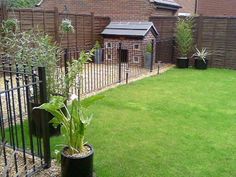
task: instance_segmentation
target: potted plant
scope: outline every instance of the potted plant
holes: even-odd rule
[[[179,57],[177,59],[177,67],[180,68],[188,68],[189,64],[188,53],[192,50],[193,44],[193,34],[192,30],[193,26],[192,18],[186,18],[182,19],[179,19],[177,25],[177,29],[176,38],[177,48],[179,53]]]
[[[60,26],[61,27],[61,31],[65,33],[67,33],[72,32],[72,34],[75,30],[73,24],[72,26],[72,21],[69,19],[63,19]]]
[[[55,78],[57,68],[58,56],[59,56],[61,52],[59,48],[52,40],[48,35],[43,35],[40,33],[34,33],[33,37],[34,43],[34,51],[33,55],[37,57],[34,57],[33,65],[37,67],[41,66],[45,67],[46,75],[47,88],[48,98],[50,100],[52,96],[59,95],[61,95],[59,91],[57,90],[58,88],[57,80]],[[30,123],[32,134],[37,137],[41,137],[43,136],[42,131],[41,119],[43,119],[41,112],[43,110],[33,110],[32,108],[32,114]],[[58,128],[53,127],[51,123],[49,123],[49,135],[51,136],[55,136],[60,135],[60,128],[56,127]],[[37,107],[42,104],[41,103],[39,98],[32,97],[31,101],[30,99],[31,108]],[[49,114],[48,116],[49,118],[49,122],[53,117],[53,115]]]
[[[150,69],[152,64],[152,60],[153,62],[152,57],[152,53],[153,51],[152,44],[149,42],[146,47],[145,61],[144,66],[145,64],[145,68]]]
[[[196,69],[207,69],[208,65],[208,61],[207,56],[208,56],[210,55],[209,51],[208,53],[206,48],[204,48],[201,50],[200,51],[197,47],[196,49],[196,53],[192,56],[195,58],[195,62],[194,65]]]
[[[85,63],[89,61],[93,55],[94,49],[88,52],[82,51],[80,55],[78,60],[73,60],[71,64],[69,63],[68,69],[68,73],[65,75],[63,89],[64,96],[53,96],[49,103],[45,103],[38,107],[35,107],[34,110],[44,110],[52,114],[54,118],[50,122],[55,127],[59,127],[61,130],[61,134],[65,137],[65,141],[64,146],[61,152],[61,169],[62,177],[93,177],[93,159],[94,151],[92,146],[84,142],[85,132],[86,127],[89,125],[92,119],[92,116],[86,113],[86,108],[94,102],[103,97],[96,97],[93,101],[81,103],[77,95],[70,96],[70,90],[74,85],[78,76],[82,73],[83,69]]]
[[[95,63],[97,64],[101,64],[102,62],[102,55],[103,55],[100,43],[98,42],[100,41],[96,41],[96,43],[94,47],[95,49]]]
[[[71,99],[71,103],[69,103],[67,107],[64,103],[65,98],[58,96],[53,97],[49,103],[46,103],[35,109],[40,109],[45,110],[51,113],[55,117],[50,121],[55,126],[61,125],[61,129],[62,135],[66,138],[61,153],[61,171],[62,177],[93,177],[93,160],[94,150],[92,146],[84,142],[85,136],[85,131],[87,127],[90,123],[92,119],[92,116],[85,113],[85,109],[80,103],[77,96],[72,95]],[[61,111],[62,108],[66,109],[66,114]]]
[[[25,32],[21,32],[17,30],[11,30],[13,29],[17,29],[17,21],[13,19],[5,22],[3,27],[4,33],[3,40],[0,41],[1,45],[4,49],[6,57],[10,60],[11,63],[16,63],[19,69],[23,69],[30,73],[32,72],[32,66],[36,68],[39,67],[45,67],[46,72],[47,86],[47,92],[49,97],[55,94],[58,87],[55,78],[57,68],[57,64],[58,56],[60,56],[60,50],[58,46],[53,42],[52,43],[52,38],[37,31],[33,31],[33,30]],[[39,93],[38,95],[31,96],[29,104],[29,108],[32,115],[29,119],[30,121],[31,133],[35,136],[42,137],[41,114],[41,110],[33,111],[33,107],[37,107],[37,106],[41,105],[39,97]],[[53,125],[49,125],[50,129],[50,134],[51,136],[59,134],[59,129],[54,129]],[[52,115],[49,115],[50,118],[53,118]]]

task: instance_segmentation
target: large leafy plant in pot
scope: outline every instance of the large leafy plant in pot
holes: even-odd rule
[[[61,152],[61,171],[62,177],[93,177],[93,159],[94,151],[92,146],[84,142],[85,136],[85,132],[86,128],[90,123],[92,119],[92,115],[88,115],[85,110],[86,108],[82,105],[80,103],[77,96],[72,95],[70,103],[69,102],[67,107],[64,103],[65,99],[63,97],[57,96],[53,97],[49,103],[45,103],[36,109],[42,109],[47,111],[51,113],[54,117],[51,121],[55,126],[61,126],[61,132],[65,139],[64,146]],[[62,111],[64,108],[66,112]]]
[[[94,48],[88,52],[82,51],[78,59],[73,60],[72,63],[68,63],[68,72],[62,80],[63,83],[58,82],[61,86],[63,96],[53,96],[50,102],[42,105],[33,109],[38,110],[44,110],[48,112],[55,117],[50,121],[55,127],[59,127],[61,129],[61,133],[65,138],[64,148],[61,152],[61,165],[62,177],[93,177],[93,157],[94,151],[92,146],[84,143],[85,129],[89,124],[93,116],[86,114],[86,108],[94,102],[103,97],[97,97],[90,102],[86,102],[85,101],[83,105],[79,100],[77,95],[70,96],[70,91],[75,85],[78,78],[82,74],[84,65],[86,63],[90,60],[94,52]]]
[[[61,52],[60,48],[56,45],[48,35],[44,35],[36,33],[35,34],[34,41],[35,61],[36,59],[35,64],[37,66],[41,66],[45,67],[46,75],[47,88],[48,98],[50,100],[52,96],[57,95],[59,94],[57,90],[59,86],[58,85],[56,78],[57,68],[58,56],[60,56]],[[32,134],[38,137],[42,137],[43,133],[42,134],[41,119],[44,117],[41,117],[41,110],[32,110]],[[60,133],[60,128],[54,128],[50,122],[49,124],[49,132],[50,136],[59,135]],[[36,101],[33,99],[30,101],[32,105],[31,108],[41,105],[41,103],[36,100]],[[48,116],[50,121],[53,117],[50,113]]]
[[[177,67],[180,68],[188,68],[189,64],[189,60],[188,55],[191,51],[192,50],[194,41],[193,36],[193,19],[190,17],[186,18],[179,18],[177,25],[176,40],[179,56],[177,59]]]
[[[41,109],[50,112],[54,117],[50,122],[56,127],[60,126],[62,135],[65,141],[60,147],[62,146],[62,149],[56,151],[59,156],[58,161],[60,158],[61,164],[61,171],[62,177],[93,177],[93,161],[94,151],[93,146],[85,142],[85,132],[87,127],[90,123],[93,117],[93,115],[88,112],[87,108],[93,104],[97,101],[103,98],[103,96],[95,96],[92,100],[80,102],[77,95],[72,95],[68,101],[68,105],[65,105],[65,98],[58,96],[53,97],[49,103],[46,103],[34,109]],[[63,111],[64,108],[67,111]]]
[[[6,58],[12,63],[16,63],[20,69],[24,68],[28,72],[32,72],[33,67],[45,67],[47,84],[47,91],[49,98],[56,93],[56,90],[58,87],[55,77],[56,72],[57,68],[57,64],[58,58],[61,54],[60,48],[53,42],[52,38],[44,34],[38,30],[33,30],[25,32],[20,32],[18,26],[18,21],[14,19],[9,19],[4,22],[2,28],[2,40],[0,41],[2,50],[4,51],[5,58]],[[30,128],[33,135],[38,137],[42,137],[42,119],[45,119],[41,115],[41,111],[37,110],[34,111],[32,108],[41,105],[39,97],[38,99],[39,94],[35,94],[37,95],[32,96],[30,100],[29,107],[32,114],[30,118]],[[49,129],[50,136],[57,135],[59,134],[59,129],[55,129],[51,124],[49,125],[50,131]],[[49,115],[49,119],[53,119],[51,115]]]

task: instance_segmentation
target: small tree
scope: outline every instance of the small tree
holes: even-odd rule
[[[148,53],[152,53],[153,51],[152,44],[149,42],[146,47],[146,52]]]
[[[187,57],[187,56],[191,50],[192,50],[194,41],[193,38],[193,30],[192,32],[193,26],[193,19],[191,18],[187,18],[181,19],[181,17],[178,21],[177,26],[177,30],[176,37],[177,47],[179,52],[182,58],[183,57]]]
[[[96,41],[96,42],[94,46],[95,51],[96,50],[101,49],[101,45],[100,45],[99,41]]]

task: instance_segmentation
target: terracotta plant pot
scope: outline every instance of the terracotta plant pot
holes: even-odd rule
[[[195,61],[194,65],[196,69],[200,69],[205,70],[208,68],[208,61],[209,60],[205,59],[205,63],[202,59],[195,59]]]
[[[177,59],[177,63],[176,64],[178,68],[188,68],[189,66],[189,59],[186,57],[180,57],[178,58]]]
[[[93,177],[93,161],[94,151],[92,146],[90,145],[85,145],[91,149],[91,151],[87,156],[81,157],[75,157],[67,156],[65,153],[66,149],[68,149],[67,147],[63,149],[62,153],[61,154],[61,173],[62,177]]]

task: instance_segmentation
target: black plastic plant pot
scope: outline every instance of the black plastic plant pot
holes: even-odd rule
[[[208,61],[206,58],[204,63],[204,60],[200,59],[195,59],[195,63],[193,64],[195,64],[195,68],[198,69],[206,70],[208,67]]]
[[[83,157],[75,157],[67,156],[65,153],[65,152],[67,148],[64,148],[61,154],[61,173],[62,177],[93,177],[93,161],[94,151],[92,146],[90,145],[85,145],[88,146],[91,150],[91,151],[87,156]]]
[[[178,58],[177,59],[177,64],[176,64],[178,68],[188,68],[189,66],[189,59],[186,57],[180,57]]]
[[[37,107],[41,105],[37,103],[35,103],[32,101],[30,101],[31,106],[32,110],[32,113],[30,121],[31,132],[33,136],[40,138],[44,137],[43,136],[43,132],[42,121],[43,117],[42,116],[44,113],[47,114],[48,118],[49,121],[53,119],[53,115],[43,110],[38,109],[34,109],[32,108]],[[60,126],[56,127],[58,128],[53,127],[53,125],[49,123],[49,135],[50,137],[55,136],[59,136],[60,134]]]

